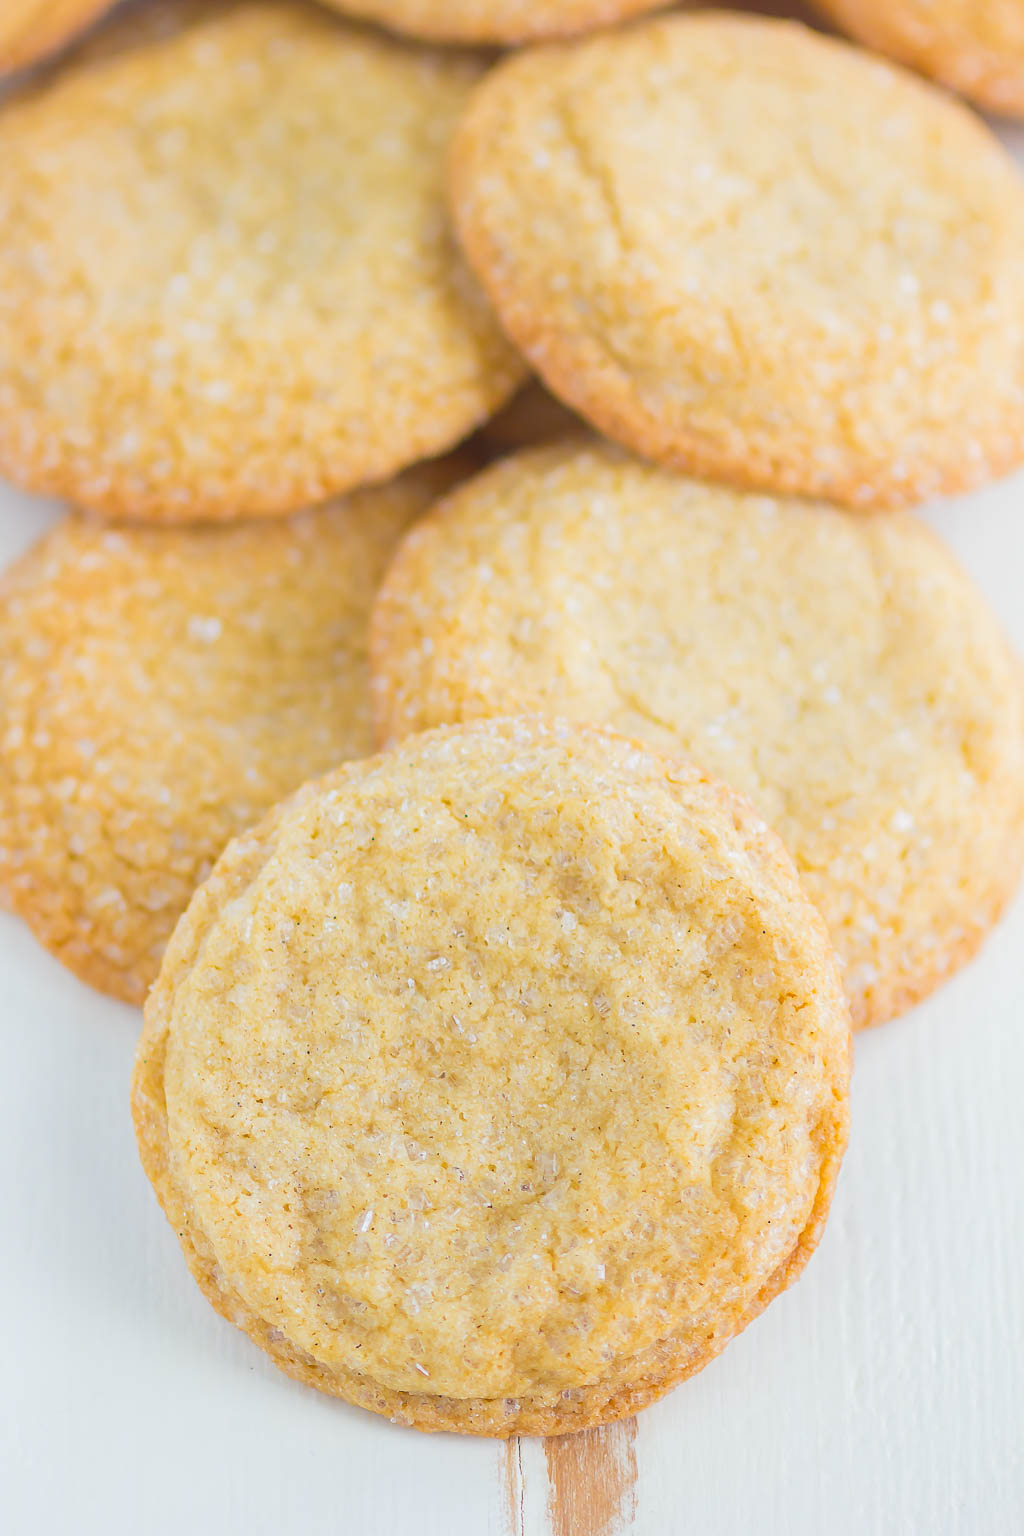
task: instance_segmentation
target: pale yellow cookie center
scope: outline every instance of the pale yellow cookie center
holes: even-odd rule
[[[908,504],[975,483],[1019,458],[1024,297],[1017,254],[1024,239],[1024,201],[1014,164],[982,124],[903,72],[793,24],[697,12],[654,19],[611,37],[604,33],[560,49],[527,51],[501,64],[477,90],[456,137],[452,179],[456,225],[505,325],[553,390],[606,434],[652,459],[724,481],[834,497],[855,506]]]
[[[512,460],[476,481],[408,541],[386,582],[377,618],[382,721],[391,733],[516,709],[538,709],[609,724],[662,750],[684,752],[751,798],[796,858],[809,894],[827,918],[857,1008],[895,976],[934,973],[972,926],[984,929],[993,892],[1013,880],[1021,839],[1024,727],[1015,660],[979,595],[924,527],[904,516],[866,520],[825,506],[742,494],[670,475],[609,450],[568,445]]]
[[[11,104],[0,125],[0,222],[22,232],[0,255],[0,463],[75,501],[114,515],[182,520],[293,510],[387,475],[456,442],[513,388],[522,370],[458,259],[444,206],[445,150],[482,66],[468,55],[415,49],[333,20],[311,5],[251,4],[186,17],[179,30],[57,75],[45,90]]]
[[[889,391],[894,412],[911,375],[899,363],[938,370],[959,358],[966,318],[992,316],[1005,292],[1020,293],[1013,265],[993,258],[1008,247],[1009,230],[995,229],[990,215],[1003,186],[1007,210],[1018,205],[1010,167],[995,155],[980,154],[961,170],[964,122],[939,116],[922,132],[922,101],[882,66],[874,73],[861,60],[792,47],[787,33],[694,31],[689,48],[657,62],[641,34],[574,72],[570,61],[533,105],[533,155],[499,171],[526,218],[543,197],[538,236],[559,253],[546,275],[553,301],[563,302],[569,284],[579,324],[598,332],[610,355],[632,370],[641,393],[668,391],[676,404],[702,408],[709,396],[730,388],[740,422],[753,413],[782,420],[791,408],[784,382],[797,367],[822,390],[835,392],[835,422],[854,437],[862,430],[858,373],[876,374],[873,387]]]
[[[815,1026],[793,991],[795,940],[752,896],[748,860],[682,815],[668,787],[636,786],[614,768],[569,771],[552,750],[547,761],[497,764],[468,791],[445,795],[437,762],[387,779],[382,769],[289,815],[257,877],[224,911],[203,942],[202,963],[177,987],[165,1078],[172,1165],[227,1282],[257,1313],[318,1362],[365,1374],[395,1390],[487,1398],[574,1389],[609,1377],[685,1325],[699,1338],[702,1320],[755,1294],[797,1241],[818,1185],[816,1137],[826,1098]]]

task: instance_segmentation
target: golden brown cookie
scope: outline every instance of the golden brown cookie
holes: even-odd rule
[[[55,51],[109,7],[114,0],[4,0],[0,12],[0,74],[19,69]]]
[[[664,750],[683,751],[749,797],[788,844],[809,894],[824,915],[840,960],[856,1026],[881,1022],[918,1001],[971,957],[1017,887],[1024,850],[1024,712],[1018,663],[980,593],[929,529],[909,515],[868,519],[832,507],[746,494],[683,479],[602,445],[579,443],[519,454],[466,483],[405,539],[381,590],[370,628],[376,708],[381,740],[447,721],[532,709],[607,723]]]
[[[551,389],[611,438],[670,466],[743,485],[831,498],[858,507],[894,506],[977,485],[1024,458],[1024,191],[1014,165],[983,123],[927,85],[846,45],[785,22],[708,12],[655,18],[612,34],[529,50],[502,63],[479,85],[455,140],[451,194],[461,241],[507,328]]]
[[[155,32],[131,14],[90,52],[0,110],[0,420],[0,469],[20,483],[110,515],[177,521],[288,512],[392,473],[459,440],[502,403],[526,372],[454,250],[442,196],[448,140],[482,66],[467,56],[417,49],[349,26],[307,5],[257,0],[210,11],[171,7],[171,29]]]
[[[668,5],[669,0],[327,0],[328,4],[338,11],[417,37],[440,42],[471,44],[514,44],[540,38],[565,35],[590,30]]]
[[[402,529],[452,479],[448,464],[411,472],[388,487],[353,494],[339,504],[290,519],[203,528],[110,527],[71,517],[60,524],[0,579],[0,889],[46,945],[84,980],[129,1001],[140,1001],[156,973],[166,940],[197,885],[227,841],[304,780],[372,747],[367,676],[367,623],[372,594]]]
[[[414,1427],[492,1435],[565,1432],[632,1413],[702,1366],[799,1272],[821,1233],[845,1139],[849,1021],[826,936],[780,844],[743,801],[697,772],[605,732],[509,719],[429,733],[310,785],[229,847],[179,924],[148,1002],[132,1101],[143,1164],[211,1303],[300,1380]]]
[[[859,41],[930,76],[992,111],[1024,118],[1024,0],[815,0],[821,12]]]
[[[672,0],[324,0],[333,9],[422,39],[467,44],[515,44],[585,32],[668,6]],[[796,0],[737,0],[737,9],[800,15],[805,20],[807,9]]]

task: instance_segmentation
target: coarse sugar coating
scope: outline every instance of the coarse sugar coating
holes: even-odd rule
[[[849,1021],[824,929],[779,842],[742,800],[696,771],[604,732],[527,719],[492,721],[425,734],[308,786],[229,847],[179,923],[147,1007],[132,1096],[142,1160],[208,1299],[299,1379],[409,1425],[494,1435],[564,1432],[632,1412],[705,1363],[802,1268],[823,1226],[846,1134]]]
[[[114,0],[3,0],[0,16],[0,74],[22,68],[58,49],[90,22],[111,6]]]
[[[1024,118],[1024,0],[815,0],[818,10],[861,42],[928,75],[992,111]]]
[[[631,458],[609,445],[579,440],[514,456],[464,484],[405,539],[380,591],[370,629],[375,707],[381,741],[442,723],[529,709],[606,723],[664,750],[683,751],[751,799],[793,853],[806,889],[825,917],[842,966],[856,1026],[881,1022],[920,999],[970,958],[1015,891],[1024,855],[1024,715],[1019,664],[982,595],[931,531],[909,513],[871,519],[822,504],[768,498],[689,480]]]
[[[130,11],[73,60],[0,108],[0,364],[0,469],[13,480],[110,516],[182,521],[287,513],[394,473],[459,441],[511,394],[525,373],[455,248],[444,203],[444,166],[451,134],[483,65],[469,55],[412,47],[342,22],[309,5],[266,0],[200,8],[186,2],[152,19]]]
[[[581,32],[610,24],[667,5],[670,0],[326,0],[333,9],[421,38],[442,42],[470,44],[517,44],[540,38]]]
[[[1024,189],[1010,157],[976,116],[903,71],[793,23],[711,12],[654,17],[609,34],[533,48],[502,62],[477,88],[453,143],[451,192],[457,232],[505,327],[550,388],[609,437],[672,467],[737,484],[828,498],[862,508],[907,505],[983,483],[1024,458]]]
[[[359,492],[332,506],[288,519],[206,527],[116,527],[68,517],[0,578],[0,892],[61,960],[85,980],[128,1001],[141,1002],[179,914],[227,841],[308,778],[372,748],[366,631],[373,592],[402,530],[452,479],[455,467],[447,463],[412,471],[388,487]]]

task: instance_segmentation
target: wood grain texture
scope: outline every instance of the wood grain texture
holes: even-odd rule
[[[610,1536],[631,1526],[636,1512],[637,1463],[635,1450],[637,1423],[635,1417],[568,1436],[549,1438],[544,1443],[549,1483],[548,1511],[552,1536]]]
[[[542,1445],[546,1491],[543,1528],[553,1536],[614,1536],[632,1529],[637,1499],[636,1419],[632,1418],[574,1435],[549,1438],[543,1441],[512,1438],[502,1448],[501,1472],[507,1536],[529,1536],[538,1528],[527,1516],[527,1476],[523,1453]]]
[[[502,1446],[502,1482],[505,1498],[505,1512],[508,1536],[525,1536],[525,1523],[521,1437],[511,1437]]]

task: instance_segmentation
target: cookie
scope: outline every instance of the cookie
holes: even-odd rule
[[[603,26],[667,5],[670,0],[326,0],[334,9],[419,38],[441,42],[471,44],[514,44],[540,38],[578,33]]]
[[[113,0],[4,0],[3,11],[0,15],[0,73],[20,69],[55,51],[109,7]]]
[[[825,932],[779,843],[744,802],[695,771],[600,731],[509,719],[429,733],[310,785],[229,847],[179,924],[148,1002],[134,1081],[134,1114],[143,1163],[207,1298],[299,1380],[409,1425],[490,1435],[566,1432],[632,1413],[702,1366],[803,1268],[825,1220],[846,1133],[849,1022]]]
[[[531,49],[500,64],[478,87],[454,142],[451,187],[458,233],[507,330],[551,389],[607,435],[666,465],[740,485],[830,498],[856,507],[891,507],[978,485],[1024,458],[1024,191],[1012,161],[981,122],[932,88],[846,45],[785,22],[708,12],[655,18],[612,34]]]
[[[1018,663],[982,596],[932,532],[908,513],[871,519],[825,505],[760,497],[677,477],[606,446],[585,443],[541,449],[502,461],[458,490],[405,539],[380,592],[370,629],[378,735],[389,740],[441,722],[536,709],[609,724],[665,750],[685,753],[746,795],[781,835],[831,932],[857,1026],[881,1022],[917,1002],[971,957],[1014,893],[1024,855],[1024,712]]]
[[[131,14],[87,55],[0,110],[0,225],[11,233],[0,245],[0,470],[21,484],[112,516],[175,521],[286,513],[391,474],[458,441],[504,402],[526,373],[454,250],[442,192],[448,140],[482,66],[467,56],[417,49],[345,25],[310,6],[269,2],[175,8],[152,29]]]
[[[481,428],[479,438],[483,446],[494,453],[503,453],[559,439],[584,429],[580,419],[545,389],[539,381],[531,380],[515,395],[510,402]]]
[[[820,11],[856,39],[967,96],[988,110],[1024,118],[1024,3],[1020,0],[815,0]]]
[[[84,980],[127,1001],[141,1002],[176,920],[226,842],[303,781],[373,747],[367,679],[367,625],[372,594],[402,529],[452,477],[448,465],[413,471],[389,487],[365,491],[319,511],[277,521],[188,528],[111,527],[69,517],[45,537],[0,580],[0,889],[44,944]]]

